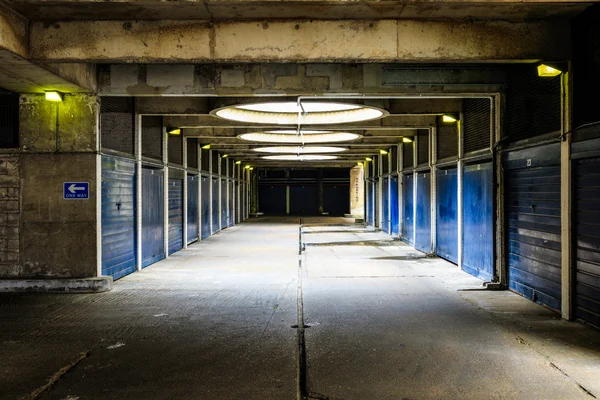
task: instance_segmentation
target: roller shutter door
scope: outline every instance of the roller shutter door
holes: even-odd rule
[[[414,174],[407,174],[402,176],[403,194],[403,219],[402,234],[401,239],[412,245],[414,244]]]
[[[417,187],[416,206],[416,217],[415,248],[425,253],[429,253],[432,251],[431,234],[431,176],[429,171],[425,172],[420,172],[416,174]]]
[[[219,182],[218,178],[212,178],[212,197],[211,201],[212,207],[212,235],[220,231],[220,223],[219,206],[220,202],[219,193]]]
[[[168,206],[169,213],[168,217],[169,227],[168,233],[169,245],[169,254],[175,253],[183,248],[183,180],[181,179],[169,178],[168,202]]]
[[[164,239],[164,178],[163,171],[143,167],[142,172],[142,267],[146,267],[164,258],[165,258]]]
[[[387,233],[390,233],[389,224],[389,181],[388,177],[383,179],[382,196],[382,223],[381,230]]]
[[[391,230],[391,234],[395,237],[399,237],[399,214],[398,191],[398,177],[391,178],[390,193],[390,212]]]
[[[199,176],[193,175],[187,177],[187,199],[188,203],[187,210],[187,238],[188,244],[198,240],[199,229],[198,222],[199,180]]]
[[[454,263],[458,263],[458,176],[456,168],[451,168],[436,171],[436,191],[437,195],[436,204],[436,214],[437,218],[436,225],[436,254],[441,257]]]
[[[201,184],[201,199],[200,197],[201,205],[201,239],[206,239],[211,235],[210,226],[211,221],[210,206],[210,178],[202,176],[200,184]]]

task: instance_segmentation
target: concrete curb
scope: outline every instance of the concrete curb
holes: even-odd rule
[[[0,292],[47,292],[70,293],[97,293],[111,291],[113,284],[113,279],[109,276],[102,276],[93,278],[65,279],[58,278],[56,279],[0,279]]]

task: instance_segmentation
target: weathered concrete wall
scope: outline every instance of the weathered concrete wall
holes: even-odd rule
[[[20,157],[17,155],[0,155],[0,276],[8,276],[6,277],[18,276],[21,272],[19,253],[20,213]]]
[[[97,275],[96,165],[98,134],[98,108],[96,96],[86,95],[70,95],[61,103],[48,103],[42,95],[22,95],[20,108],[21,174],[20,268],[18,277],[92,277]],[[89,182],[90,199],[86,200],[63,200],[63,181]]]
[[[364,168],[361,166],[356,166],[350,170],[350,213],[356,218],[364,218]]]
[[[29,34],[28,29],[29,28],[28,21],[13,11],[0,4],[0,49],[7,50],[22,57],[27,57],[29,48],[28,43]]]
[[[567,22],[549,21],[518,22],[496,21],[458,22],[454,21],[385,20],[315,20],[207,22],[203,21],[66,21],[52,23],[34,22],[30,28],[31,59],[49,62],[128,62],[145,63],[246,62],[383,62],[461,61],[470,62],[551,59],[560,60],[567,59],[570,53],[570,30]]]

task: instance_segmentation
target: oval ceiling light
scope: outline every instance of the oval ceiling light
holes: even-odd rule
[[[347,150],[347,148],[339,147],[332,147],[316,146],[308,147],[286,146],[275,146],[273,147],[265,147],[255,148],[252,150],[257,152],[276,153],[301,154],[335,153],[338,152],[342,152]]]
[[[377,119],[390,115],[387,111],[379,108],[357,104],[330,102],[319,102],[302,102],[301,107],[295,102],[273,102],[235,105],[212,110],[211,114],[221,118],[240,122],[285,125],[313,125],[326,124],[349,123]]]
[[[325,155],[296,155],[288,154],[286,155],[281,155],[263,156],[260,158],[267,160],[290,161],[307,161],[328,160],[333,160],[338,158],[337,156]]]
[[[255,132],[238,135],[238,138],[249,141],[275,143],[288,143],[292,144],[315,143],[341,142],[354,140],[362,137],[362,135],[348,132],[321,131],[315,130],[302,130],[302,135],[297,135],[297,130],[271,130],[273,131]]]

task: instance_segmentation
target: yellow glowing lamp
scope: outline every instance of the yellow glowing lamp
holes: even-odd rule
[[[62,102],[64,99],[64,94],[60,92],[56,91],[46,91],[45,94],[45,98],[47,101],[58,102]]]
[[[402,143],[411,143],[414,141],[411,138],[407,137],[403,137],[402,141],[404,142]]]
[[[364,159],[368,162],[373,161],[372,158],[368,157],[367,157]]]
[[[363,165],[363,163],[361,162],[357,162],[357,166],[360,167],[364,166]]]
[[[554,77],[559,75],[562,74],[562,71],[558,69],[551,66],[544,64],[542,64],[537,67],[539,77]]]
[[[385,150],[379,150],[379,153],[382,155],[386,155],[389,153]]]
[[[171,135],[180,135],[181,133],[181,128],[173,127],[167,127],[167,133]]]
[[[236,165],[240,165],[242,162],[243,161],[239,160],[235,162]]]
[[[249,170],[250,171],[251,171],[255,168],[251,167],[247,169]]]
[[[210,149],[211,145],[209,144],[202,146],[201,149],[205,149],[206,150]]]
[[[442,121],[445,123],[452,123],[457,122],[457,118],[451,115],[448,115],[446,114],[442,116]]]
[[[251,166],[250,165],[246,165],[244,168],[249,170],[250,168],[251,170]]]
[[[228,154],[225,154],[221,155],[221,158],[227,158],[228,156]]]

